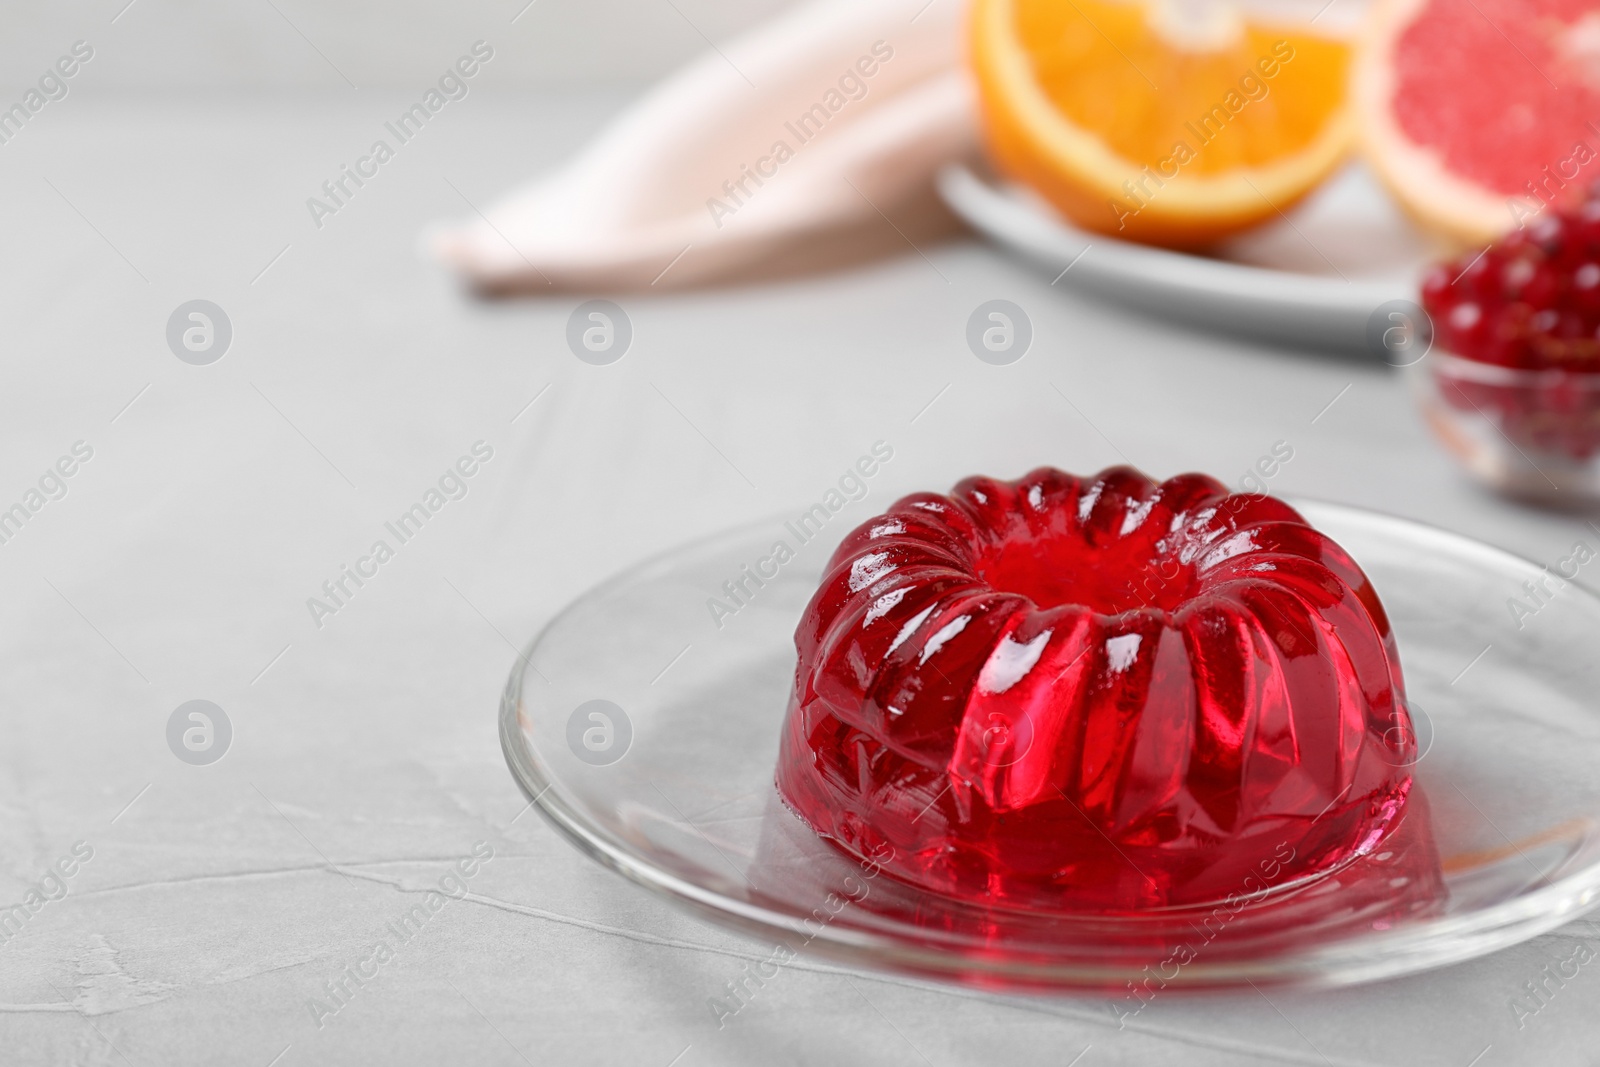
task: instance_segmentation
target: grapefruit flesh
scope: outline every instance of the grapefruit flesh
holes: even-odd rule
[[[1378,0],[1357,53],[1354,90],[1365,148],[1374,167],[1407,209],[1424,223],[1464,242],[1481,243],[1528,222],[1549,206],[1577,203],[1600,174],[1600,9],[1588,0]]]

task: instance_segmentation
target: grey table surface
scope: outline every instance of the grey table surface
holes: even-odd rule
[[[589,862],[526,810],[498,752],[494,712],[516,646],[586,586],[660,548],[813,498],[876,439],[892,441],[896,456],[854,510],[861,519],[903,490],[943,487],[971,471],[1013,476],[1041,462],[1088,470],[1126,460],[1160,475],[1201,468],[1233,481],[1280,440],[1294,450],[1271,487],[1415,516],[1548,561],[1597,534],[1579,520],[1516,510],[1470,487],[1426,436],[1399,377],[1377,368],[1201,335],[1077,295],[976,241],[961,240],[837,274],[718,291],[622,297],[636,334],[626,358],[606,368],[578,362],[563,341],[572,295],[490,304],[474,300],[414,251],[420,228],[483,201],[575,148],[618,99],[476,95],[435,122],[318,230],[304,200],[366,147],[406,94],[358,93],[270,97],[69,97],[0,149],[7,222],[0,268],[6,383],[0,394],[0,507],[20,500],[77,441],[93,452],[0,551],[0,900],[36,903],[0,942],[0,1059],[7,1063],[282,1065],[336,1063],[1075,1063],[1581,1064],[1600,1039],[1600,977],[1586,968],[1531,1018],[1511,1006],[1546,964],[1600,933],[1592,920],[1458,967],[1338,992],[1163,998],[1122,1029],[1103,999],[1008,997],[799,960],[721,1028],[707,1001],[769,948],[692,919]],[[330,616],[306,605],[479,440],[494,454],[448,506]],[[1007,368],[978,363],[963,341],[968,313],[996,296],[1026,307],[1037,333],[1028,357]],[[220,304],[234,327],[226,357],[206,367],[179,362],[164,339],[169,314],[194,297]],[[226,757],[206,767],[181,763],[166,741],[172,711],[193,698],[223,707],[234,731]],[[408,941],[385,932],[474,848],[493,857]],[[328,989],[380,939],[396,941],[392,957],[335,1010]],[[48,873],[76,848],[93,856],[57,882]]]

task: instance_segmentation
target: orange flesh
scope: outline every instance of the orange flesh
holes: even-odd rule
[[[1308,147],[1343,104],[1347,46],[1334,40],[1245,26],[1241,34],[1221,48],[1192,51],[1175,47],[1151,27],[1143,7],[1103,0],[1016,0],[1016,31],[1042,90],[1071,123],[1097,135],[1115,154],[1142,167],[1172,156],[1179,142],[1197,152],[1184,171],[1217,175],[1243,166],[1262,167]]]
[[[1246,24],[1221,2],[1209,8],[1170,0],[1124,3],[1113,0],[974,0],[972,50],[984,136],[992,160],[1008,177],[1026,184],[1079,226],[1125,239],[1181,248],[1200,248],[1254,225],[1277,218],[1334,170],[1344,159],[1352,128],[1345,102],[1347,45],[1309,33]],[[1192,23],[1174,27],[1175,12]]]

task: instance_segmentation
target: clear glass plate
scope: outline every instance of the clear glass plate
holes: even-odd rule
[[[778,801],[772,781],[794,664],[793,628],[846,524],[838,519],[802,545],[793,522],[773,519],[667,552],[593,589],[555,618],[517,663],[501,705],[501,741],[514,777],[546,818],[585,853],[640,885],[719,923],[773,943],[775,964],[801,950],[853,964],[996,987],[1044,990],[1345,984],[1399,975],[1481,955],[1555,928],[1600,903],[1600,598],[1548,570],[1478,542],[1412,522],[1337,505],[1296,501],[1307,518],[1350,551],[1372,579],[1394,623],[1422,750],[1408,821],[1374,854],[1309,883],[1198,907],[1126,915],[1078,916],[981,908],[921,891],[859,865],[818,838]],[[759,586],[748,576],[781,540],[797,553]]]

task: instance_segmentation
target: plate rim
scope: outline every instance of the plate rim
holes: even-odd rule
[[[1161,296],[1177,305],[1161,304],[1157,313],[1182,320],[1201,321],[1222,332],[1272,338],[1305,346],[1326,346],[1379,359],[1366,337],[1366,322],[1377,308],[1395,300],[1418,300],[1417,287],[1374,279],[1343,280],[1209,258],[1079,230],[1043,205],[1028,202],[1029,191],[987,178],[968,163],[946,164],[934,178],[940,199],[972,230],[1052,270],[1082,257],[1093,246],[1097,262],[1073,272],[1078,289],[1104,291],[1119,287],[1112,295],[1133,303],[1149,303]],[[1251,313],[1255,321],[1238,321],[1243,312]]]

